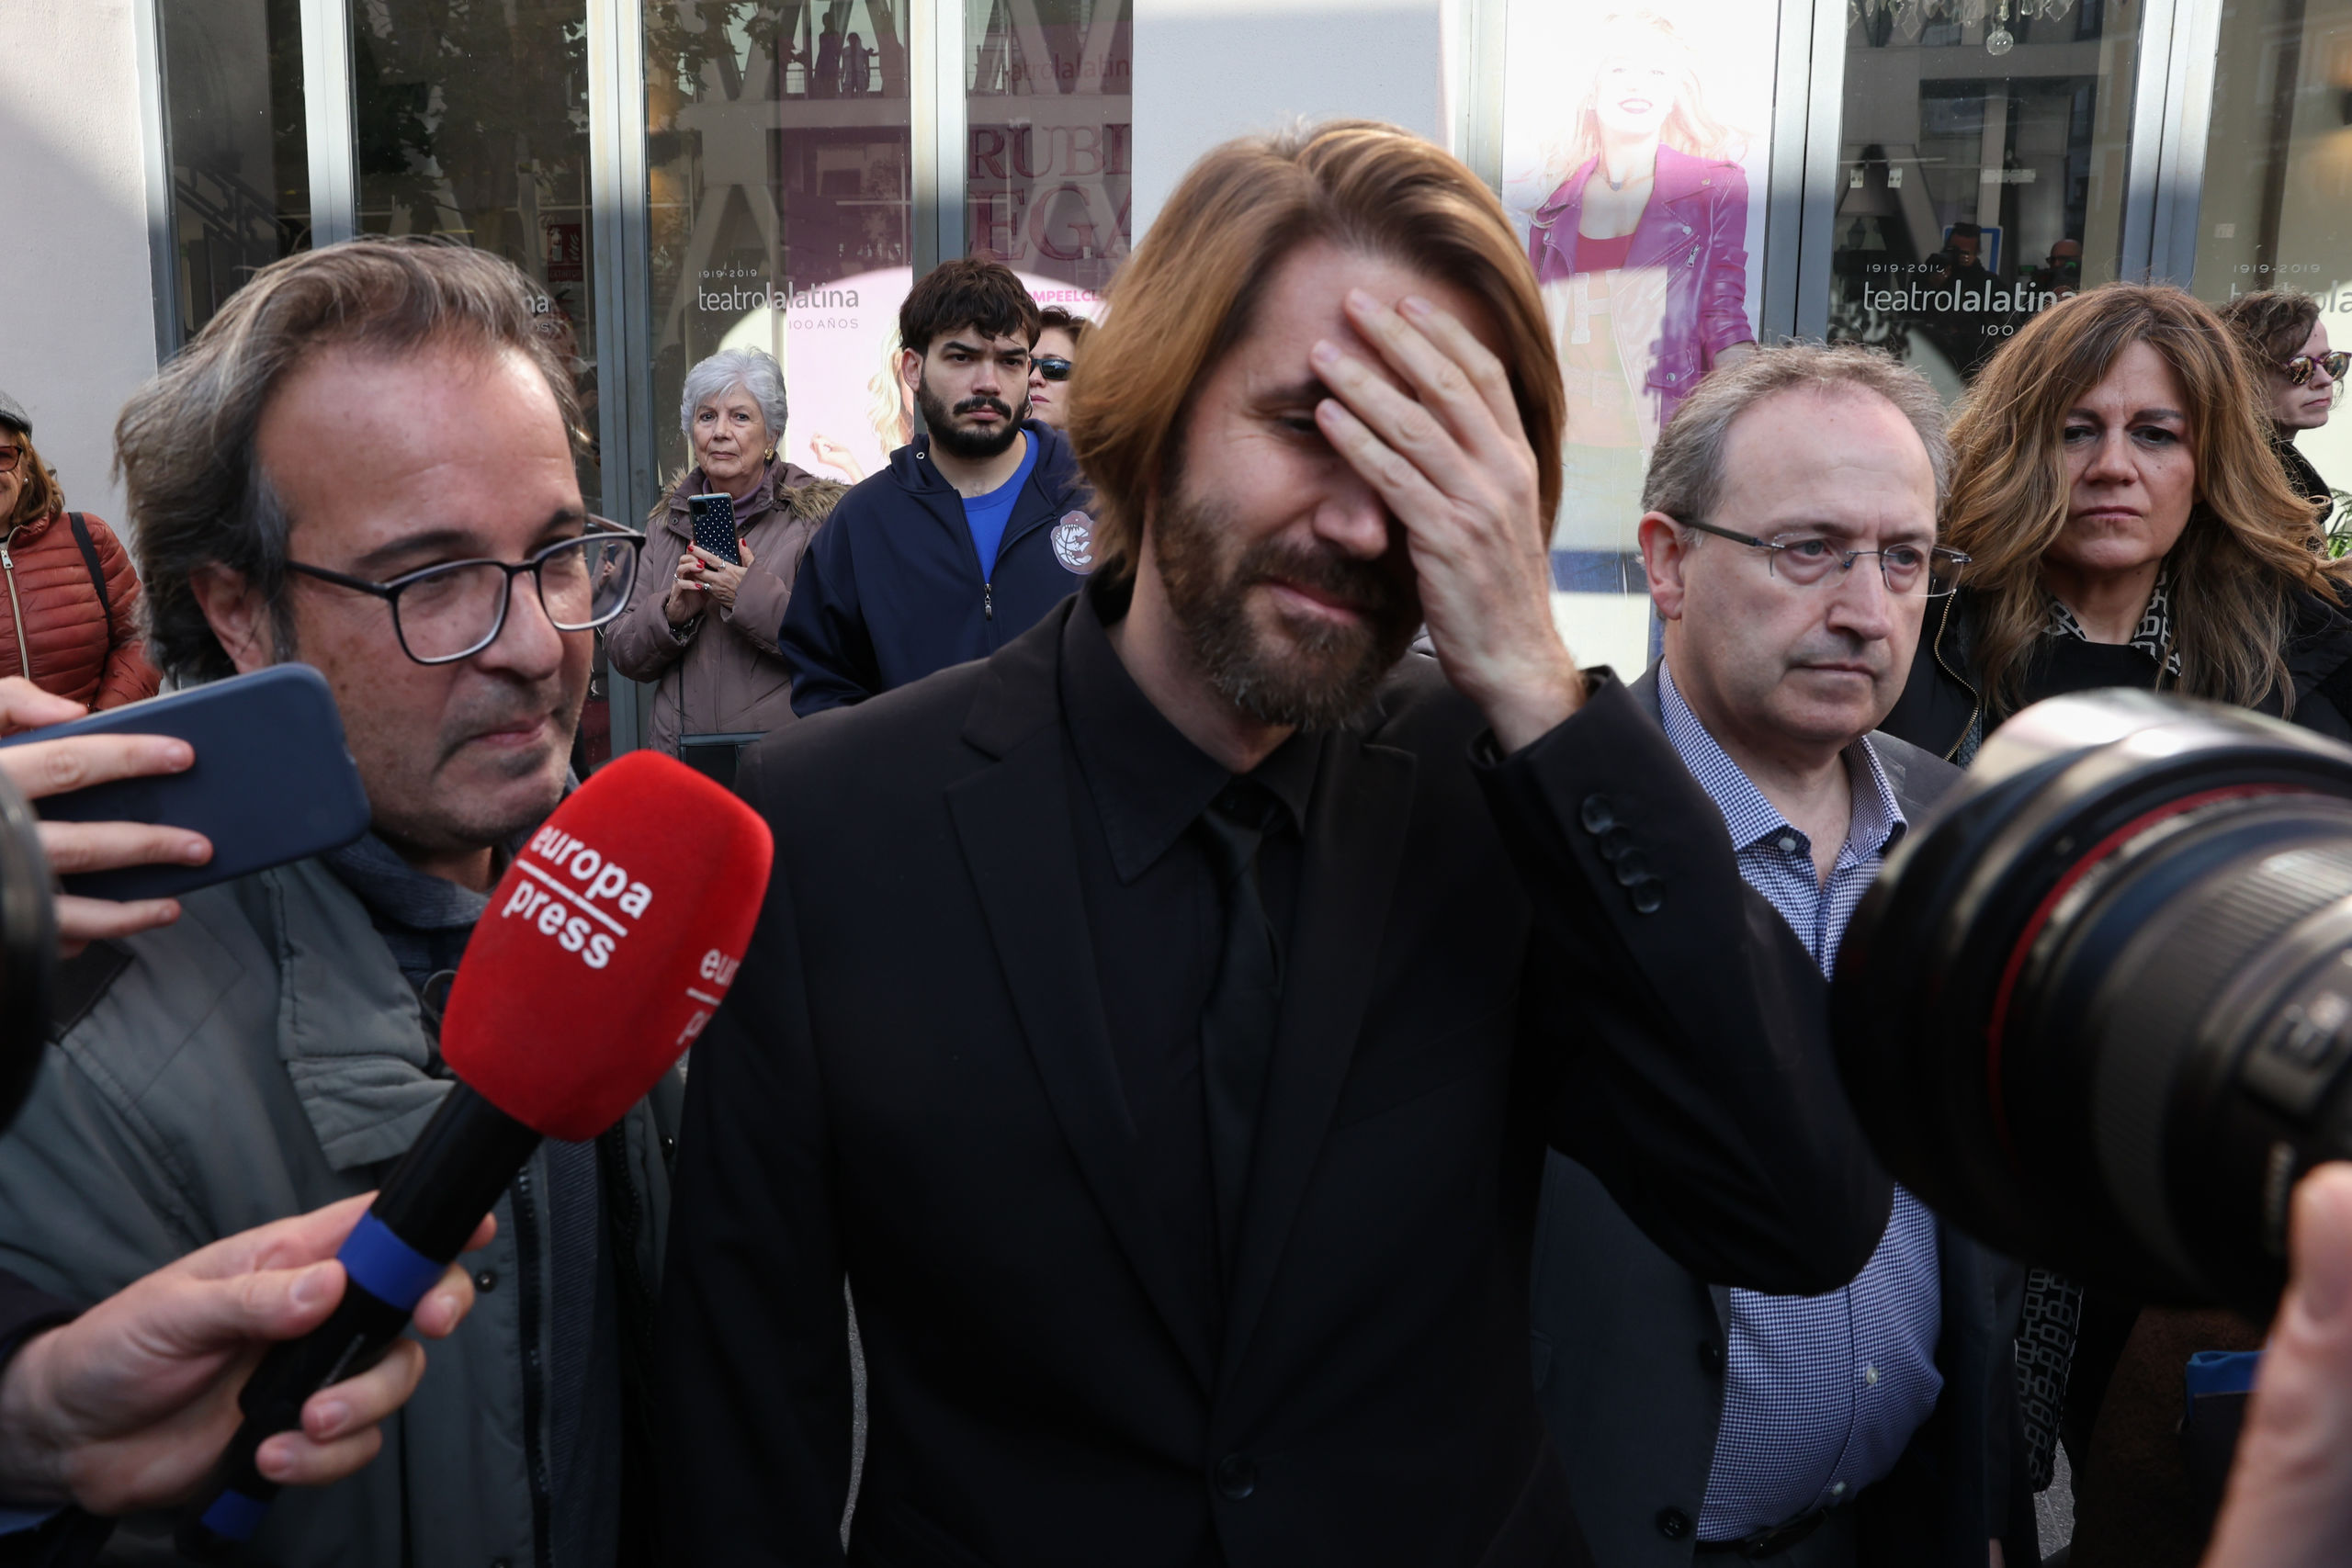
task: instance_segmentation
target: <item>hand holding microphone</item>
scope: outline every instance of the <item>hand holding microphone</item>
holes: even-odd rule
[[[764,893],[773,845],[765,823],[722,787],[669,757],[639,750],[612,762],[568,799],[518,852],[470,940],[443,1016],[440,1047],[458,1081],[337,1254],[351,1281],[337,1310],[313,1333],[274,1349],[243,1391],[244,1421],[179,1533],[182,1551],[212,1557],[254,1534],[277,1489],[255,1467],[255,1452],[271,1435],[296,1428],[310,1394],[375,1362],[397,1338],[415,1306],[544,1136],[582,1142],[609,1128],[670,1069],[707,1023],[732,980]],[[697,853],[678,853],[679,824],[691,824]]]
[[[224,1238],[140,1280],[63,1325],[35,1335],[8,1360],[0,1379],[0,1494],[17,1505],[72,1502],[101,1517],[167,1506],[183,1499],[203,1477],[238,1424],[237,1391],[269,1344],[314,1328],[334,1307],[345,1282],[334,1253],[372,1196],[363,1195]],[[261,1465],[280,1484],[323,1485],[354,1472],[374,1457],[382,1441],[377,1426],[404,1404],[424,1372],[424,1348],[403,1339],[376,1366],[316,1395],[305,1405],[300,1430],[277,1435],[262,1450]],[[473,1285],[464,1269],[451,1267],[419,1305],[414,1325],[425,1337],[440,1338],[455,1329],[474,1303]],[[486,1246],[493,1226],[486,1219],[470,1244]]]

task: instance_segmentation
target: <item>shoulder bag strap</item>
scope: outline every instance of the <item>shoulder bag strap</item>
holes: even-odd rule
[[[76,543],[92,580],[106,624],[111,627],[111,608],[110,596],[103,568],[93,538],[81,513],[71,513],[67,519]]]

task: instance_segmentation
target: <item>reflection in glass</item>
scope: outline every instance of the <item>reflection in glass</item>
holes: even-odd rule
[[[1829,338],[1880,346],[1917,365],[1952,398],[2022,322],[2054,300],[2117,276],[2140,7],[2027,0],[1965,6],[1906,0],[1867,0],[1849,10],[1839,204],[1837,208]]]
[[[652,303],[653,398],[659,471],[672,480],[689,466],[688,446],[674,416],[687,369],[720,348],[757,347],[773,355],[786,368],[790,414],[780,454],[820,476],[854,483],[910,438],[911,412],[894,370],[896,310],[910,284],[908,10],[902,0],[647,0],[645,13]]]
[[[966,0],[969,156],[965,173],[969,250],[1001,258],[1029,278],[1039,301],[1090,315],[1118,261],[1130,247],[1132,0]]]
[[[1524,0],[1509,13],[1502,194],[1540,284],[1561,367],[1567,415],[1562,451],[1563,495],[1550,539],[1554,616],[1580,660],[1637,670],[1651,660],[1657,629],[1636,541],[1643,484],[1659,434],[1706,374],[1753,351],[1760,276],[1751,259],[1761,244],[1771,120],[1770,79],[1748,67],[1774,47],[1773,8],[1698,0],[1640,6]]]
[[[2324,348],[2352,348],[2352,0],[2227,0],[2222,9],[2194,274],[2194,292],[2216,304],[2257,288],[2290,288],[2312,294],[2320,305],[2318,330]],[[2352,423],[2338,406],[2329,422],[2293,434],[2295,446],[2320,474],[2339,487],[2352,475]]]
[[[310,201],[298,0],[163,0],[158,8],[164,65],[164,97],[173,175],[172,200],[183,337],[192,337],[254,271],[309,244]]]
[[[449,5],[440,0],[350,0],[359,230],[365,233],[437,236],[496,253],[516,265],[530,281],[545,333],[574,367],[584,426],[592,440],[596,430],[590,243],[584,0],[508,0],[501,6]],[[601,504],[594,453],[582,462],[582,486],[589,508]]]

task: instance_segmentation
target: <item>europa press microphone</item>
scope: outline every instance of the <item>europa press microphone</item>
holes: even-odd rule
[[[308,1337],[275,1347],[242,1392],[243,1424],[178,1531],[179,1550],[200,1558],[219,1556],[255,1533],[277,1488],[258,1474],[254,1457],[266,1438],[299,1427],[301,1405],[313,1392],[364,1370],[381,1357],[543,1137],[582,1142],[602,1134],[653,1087],[706,1025],[734,976],[765,890],[773,844],[764,821],[722,787],[671,758],[640,750],[612,762],[570,796],[518,852],[470,938],[443,1014],[441,1054],[458,1079],[338,1253],[349,1280],[337,1310]]]

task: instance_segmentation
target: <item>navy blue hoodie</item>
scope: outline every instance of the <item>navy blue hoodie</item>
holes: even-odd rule
[[[848,491],[816,534],[797,570],[777,644],[792,675],[792,707],[798,716],[854,703],[956,664],[986,657],[1024,631],[1079,587],[1093,564],[1091,499],[1061,432],[1031,420],[1023,427],[1038,446],[1037,459],[1009,518],[991,576],[984,581],[961,497],[929,461],[927,434],[893,452],[889,466]]]

